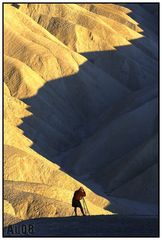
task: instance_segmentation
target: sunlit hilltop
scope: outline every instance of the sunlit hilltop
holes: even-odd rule
[[[136,215],[157,215],[158,196],[158,110],[157,106],[158,78],[158,34],[157,21],[158,15],[155,7],[149,8],[142,4],[30,4],[4,4],[4,200],[5,226],[25,220],[46,217],[60,217],[71,216],[73,212],[71,201],[74,191],[82,185],[87,193],[86,200],[91,215],[111,215],[115,214]]]

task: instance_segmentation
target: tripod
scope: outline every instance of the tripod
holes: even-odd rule
[[[83,199],[83,209],[85,214],[90,216],[90,213],[87,206],[85,199],[83,197],[82,201]]]

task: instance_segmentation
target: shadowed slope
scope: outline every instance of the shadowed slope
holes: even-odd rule
[[[149,42],[150,50],[142,41],[140,30],[137,23],[125,14],[129,10],[116,5],[110,4],[106,11],[107,16],[89,11],[75,4],[51,5],[30,4],[26,5],[21,5],[19,9],[5,5],[5,121],[5,191],[7,224],[22,219],[49,216],[71,216],[71,198],[74,190],[84,183],[87,194],[87,200],[93,214],[112,214],[107,210],[111,206],[117,212],[115,206],[104,192],[108,193],[114,188],[114,195],[120,197],[124,196],[132,200],[138,200],[148,204],[146,197],[150,199],[150,194],[158,194],[150,189],[152,179],[148,178],[149,174],[156,176],[156,155],[154,150],[147,163],[145,156],[148,146],[157,148],[157,141],[153,138],[157,131],[157,93],[156,89],[157,73],[157,66],[156,41],[153,36]],[[97,186],[93,181],[93,187],[86,188],[88,180],[97,180],[103,187],[102,191],[97,191]],[[112,172],[111,163],[122,161],[120,170],[124,173],[116,176],[117,166]],[[55,20],[59,40],[49,32]],[[139,203],[137,212],[135,208],[125,207],[125,213],[136,212],[140,213],[141,203]],[[149,145],[141,149],[130,158],[128,154],[144,144]],[[125,194],[125,183],[128,189],[137,187],[137,192]],[[156,212],[150,205],[144,213],[149,215]],[[74,51],[82,50],[93,52],[88,52],[87,58]],[[107,176],[111,170],[112,176],[110,186],[107,186]],[[142,180],[146,185],[145,197],[140,186]],[[132,183],[129,173],[136,168]],[[112,8],[117,11],[111,19]],[[65,38],[67,33],[71,33],[71,39]],[[105,180],[98,178],[98,170]],[[67,32],[62,32],[65,22]],[[147,172],[150,163],[154,167]],[[85,38],[78,34],[81,29]],[[35,22],[43,23],[44,28]],[[136,41],[129,42],[128,39],[136,39]],[[125,163],[130,162],[127,169]],[[140,172],[144,172],[141,178]],[[53,14],[57,16],[54,20]],[[118,21],[115,25],[113,21]],[[120,26],[123,31],[119,31]],[[131,92],[138,89],[139,91]],[[100,13],[104,13],[103,9]]]
[[[146,217],[120,216],[88,216],[86,217],[77,217],[59,218],[55,219],[51,218],[33,219],[33,220],[24,221],[15,225],[12,225],[4,229],[4,235],[7,236],[39,236],[53,236],[51,237],[60,236],[73,236],[78,237],[85,236],[114,237],[122,236],[131,237],[146,237],[150,236],[155,237],[159,236],[158,219],[151,217],[144,216]],[[22,231],[22,225],[26,225],[26,233]],[[28,226],[31,225],[33,231],[30,235],[30,233]],[[15,234],[16,228],[19,234]]]

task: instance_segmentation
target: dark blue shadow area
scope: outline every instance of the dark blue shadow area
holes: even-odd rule
[[[120,47],[115,51],[105,51],[84,53],[88,61],[81,66],[78,73],[73,75],[54,80],[49,81],[38,91],[37,95],[27,99],[21,99],[30,106],[28,110],[34,115],[24,118],[22,123],[19,127],[24,131],[24,135],[31,139],[33,142],[32,148],[49,159],[59,155],[59,154],[77,146],[85,139],[91,136],[95,131],[98,126],[100,117],[105,112],[110,112],[110,118],[114,109],[122,110],[122,102],[126,101],[131,94],[141,89],[146,89],[151,86],[157,94],[158,80],[158,53],[152,49],[145,49],[135,47],[137,42],[142,45],[143,38],[131,41],[132,45]],[[154,54],[155,58],[150,55]]]
[[[22,100],[30,106],[28,110],[34,115],[24,118],[19,128],[23,130],[25,136],[33,141],[31,148],[51,161],[57,163],[65,171],[72,176],[71,171],[64,167],[64,162],[59,162],[60,157],[76,147],[95,133],[96,129],[100,128],[102,124],[107,124],[124,112],[125,106],[132,101],[134,95],[143,89],[152,88],[152,97],[157,97],[158,79],[158,50],[156,39],[151,38],[151,42],[148,38],[143,37],[130,42],[130,45],[118,47],[113,51],[105,51],[81,53],[89,60],[80,66],[79,70],[76,74],[58,79],[49,81],[41,88],[40,88],[35,96]],[[144,101],[148,100],[148,98],[134,105],[134,108],[139,106]],[[80,181],[76,173],[75,177]],[[153,126],[156,130],[158,127]],[[148,47],[146,44],[148,41]],[[76,158],[80,155],[78,154]],[[140,139],[140,131],[139,136]]]
[[[158,218],[156,217],[142,216],[138,217],[130,216],[111,216],[97,215],[99,216],[75,217],[48,218],[42,218],[32,219],[20,222],[21,223],[14,224],[4,228],[4,236],[7,237],[58,237],[56,236],[63,237],[109,237],[159,237],[159,231]]]
[[[94,135],[97,130],[110,123],[121,115],[129,111],[137,108],[146,102],[156,98],[158,94],[156,80],[158,84],[157,69],[157,64],[150,70],[154,76],[154,84],[152,78],[147,84],[142,82],[143,77],[138,79],[135,77],[138,71],[142,71],[141,65],[138,66],[138,70],[134,68],[135,60],[129,61],[132,45],[118,48],[118,51],[95,52],[85,54],[89,61],[80,66],[79,72],[73,75],[54,80],[49,81],[39,90],[35,96],[22,100],[30,106],[28,110],[34,115],[23,118],[23,122],[19,127],[29,139],[33,141],[31,148],[51,161],[59,165],[63,171],[84,184],[97,194],[108,197],[95,186],[80,178],[79,174],[73,173],[71,168],[67,167],[71,160],[69,157],[66,159],[66,153],[72,150],[89,138]],[[130,70],[126,73],[128,81],[124,83],[117,77],[118,73],[120,77],[120,69],[124,59],[126,59],[127,52],[129,56],[128,63]],[[118,206],[112,202],[108,209],[113,212],[118,212]],[[152,127],[153,135],[158,129],[158,118],[156,122]],[[99,59],[108,66],[104,70],[102,65],[98,65],[97,59]],[[116,67],[112,67],[111,62],[117,62]],[[136,95],[142,96],[135,102]],[[117,52],[123,51],[126,55],[121,55]],[[76,155],[76,161],[79,156],[80,151]],[[129,136],[129,128],[125,134]],[[59,161],[62,157],[67,161]],[[131,109],[128,108],[128,104],[131,104]],[[141,132],[139,132],[139,140],[141,137]],[[130,87],[128,83],[133,83]],[[156,101],[155,108],[158,107]],[[88,170],[85,175],[89,174]],[[135,88],[134,90],[130,88]]]
[[[104,72],[109,74],[116,80],[125,86],[132,91],[136,91],[142,88],[153,85],[158,85],[158,46],[155,40],[148,42],[148,39],[145,37],[130,41],[131,45],[124,46],[120,47],[116,47],[116,50],[112,51],[106,51],[92,52],[80,53],[83,55],[92,63],[101,68]]]
[[[158,97],[158,48],[157,44],[158,34],[156,29],[151,28],[152,35],[148,40],[147,36],[150,36],[149,24],[143,23],[146,29],[146,33],[145,37],[131,41],[131,45],[118,47],[113,51],[105,51],[82,53],[88,60],[82,65],[76,74],[58,79],[49,81],[41,88],[40,88],[35,96],[21,100],[30,106],[28,109],[33,115],[23,118],[23,123],[19,126],[25,136],[32,140],[33,143],[31,147],[34,151],[60,166],[62,170],[81,182],[99,195],[110,198],[98,190],[96,186],[88,183],[72,173],[70,168],[65,168],[64,161],[59,161],[63,155],[66,160],[66,153],[77,147],[87,139],[94,135],[103,125],[107,125],[119,116],[136,108],[146,102]],[[4,228],[4,236],[27,236],[31,237],[36,236],[100,236],[115,237],[120,236],[139,237],[158,237],[159,233],[158,218],[147,216],[142,217],[138,216],[89,216],[85,217],[45,218],[27,220]],[[155,115],[155,123],[152,127],[152,135],[158,132],[158,119]],[[114,212],[117,212],[117,206],[112,201],[108,209]],[[33,226],[34,231],[30,234],[28,226]],[[141,91],[140,100],[136,102],[136,97]],[[78,151],[76,155],[76,160],[81,153]],[[141,118],[144,118],[145,113],[141,113]],[[129,136],[129,130],[124,134]],[[139,130],[139,140],[142,134]],[[143,19],[139,12],[139,19]],[[157,110],[158,106],[156,101],[155,107]],[[127,106],[131,103],[131,109]],[[143,92],[146,97],[143,98]],[[69,157],[66,161],[70,161]],[[88,170],[85,174],[89,174]],[[147,88],[149,94],[147,95]]]
[[[148,35],[150,38],[150,30],[153,32],[151,33],[155,35],[153,36],[158,36],[159,32],[159,3],[150,3],[146,2],[148,3],[120,3],[120,5],[128,8],[133,12],[129,13],[130,17],[131,17],[136,21],[139,23],[141,28],[144,29],[146,38]]]
[[[81,66],[79,72],[73,75],[50,81],[45,84],[38,92],[35,96],[25,99],[21,99],[30,106],[28,109],[33,115],[29,117],[25,117],[22,124],[18,127],[24,131],[24,135],[31,139],[33,142],[32,148],[47,158],[58,156],[59,154],[77,146],[86,138],[92,135],[96,129],[98,120],[102,114],[106,111],[112,110],[113,106],[118,105],[119,101],[125,100],[131,91],[125,86],[120,83],[109,74],[101,70],[95,65],[88,61]]]

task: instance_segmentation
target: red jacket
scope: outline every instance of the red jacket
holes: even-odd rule
[[[82,189],[78,189],[80,190],[75,191],[74,195],[74,199],[77,200],[77,201],[82,199],[82,198],[86,196],[86,194],[84,190]]]

